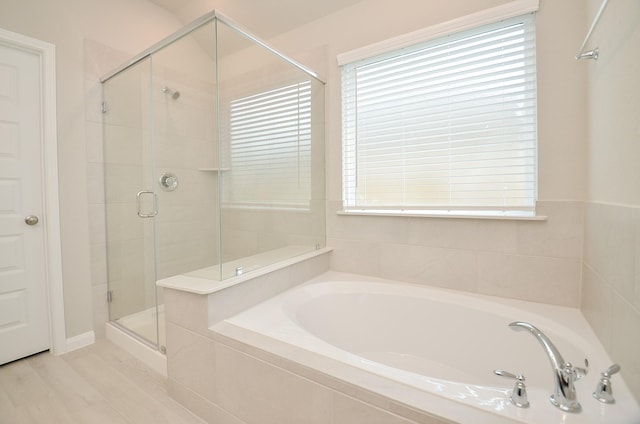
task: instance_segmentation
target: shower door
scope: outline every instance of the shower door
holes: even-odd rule
[[[103,86],[104,114],[105,199],[109,316],[110,321],[135,334],[154,346],[159,347],[161,343],[159,339],[155,260],[155,236],[154,223],[158,206],[153,183],[153,159],[151,99],[151,58],[146,58],[105,82]]]

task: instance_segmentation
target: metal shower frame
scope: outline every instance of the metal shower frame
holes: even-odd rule
[[[204,15],[167,37],[156,43],[99,79],[102,84],[122,72],[150,56],[154,53],[183,37],[188,35],[195,30],[214,20],[220,21],[244,37],[266,49],[288,63],[301,70],[326,85],[326,80],[320,76],[316,72],[279,52],[258,37],[254,35],[241,25],[214,9],[214,10]]]

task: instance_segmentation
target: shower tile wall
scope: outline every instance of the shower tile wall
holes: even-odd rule
[[[215,139],[214,84],[154,63],[154,76],[153,99],[155,138],[155,164],[157,177],[168,171],[178,176],[179,186],[174,192],[162,191],[156,181],[154,189],[158,195],[159,212],[156,219],[157,275],[159,279],[213,265],[218,263],[218,215],[217,208],[218,174],[210,170],[218,166]],[[164,86],[180,92],[180,97],[174,100],[170,94],[161,93]]]
[[[222,244],[224,248],[224,262],[292,245],[313,247],[324,239],[324,209],[322,205],[312,205],[309,211],[290,211],[282,210],[272,211],[266,210],[258,211],[246,209],[222,209],[222,220],[224,224],[222,232]]]

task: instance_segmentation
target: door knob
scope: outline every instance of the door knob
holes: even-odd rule
[[[25,223],[32,226],[37,224],[39,221],[38,217],[34,215],[30,215],[26,217],[25,218]]]

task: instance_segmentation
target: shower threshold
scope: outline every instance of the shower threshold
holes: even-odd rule
[[[151,308],[122,318],[118,320],[105,323],[105,332],[106,338],[163,376],[167,377],[167,365],[166,356],[159,350],[157,345],[148,340],[156,340],[155,323],[155,308]],[[160,305],[159,310],[160,314],[159,318],[160,334],[160,349],[164,351],[164,347],[166,344],[164,312],[164,305]]]

